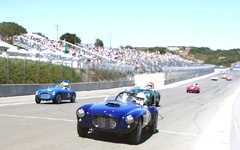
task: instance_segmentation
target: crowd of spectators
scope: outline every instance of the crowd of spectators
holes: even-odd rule
[[[21,44],[28,48],[28,50],[35,49],[40,51],[51,50],[54,56],[55,53],[64,52],[66,55],[66,53],[73,58],[83,59],[89,63],[97,63],[110,62],[119,65],[125,65],[134,66],[137,72],[151,72],[162,71],[163,68],[167,66],[182,66],[180,67],[192,65],[194,64],[194,62],[184,59],[178,55],[174,55],[171,53],[167,53],[161,54],[159,51],[155,52],[148,52],[127,48],[109,48],[97,47],[93,44],[88,44],[84,45],[78,44],[74,45],[65,41],[56,41],[45,38],[36,34],[28,34],[30,33],[14,37],[16,42],[17,40]]]

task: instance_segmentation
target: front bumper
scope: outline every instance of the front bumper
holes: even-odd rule
[[[40,93],[40,94],[36,95],[36,98],[38,98],[39,100],[43,100],[43,101],[50,101],[50,100],[54,100],[55,99],[55,95],[53,95],[49,93]],[[48,96],[45,96],[45,95],[48,95]],[[44,96],[43,96],[44,95]]]
[[[83,127],[90,128],[94,130],[96,130],[104,132],[121,133],[125,134],[128,133],[132,132],[136,127],[138,122],[138,121],[136,118],[133,123],[129,125],[130,124],[126,124],[124,118],[122,118],[118,120],[116,120],[116,126],[113,128],[104,128],[93,124],[92,117],[93,119],[92,115],[86,115],[85,117],[81,118],[80,119],[77,115],[77,119],[78,125]]]

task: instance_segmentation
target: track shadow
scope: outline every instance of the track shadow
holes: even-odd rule
[[[115,143],[121,143],[128,144],[132,145],[129,140],[129,138],[128,134],[123,134],[111,133],[107,132],[95,131],[91,130],[86,138],[87,138],[100,141]],[[151,135],[148,129],[144,129],[142,132],[142,135],[141,140],[139,144],[141,144],[148,140],[150,137],[151,139],[152,133]]]
[[[68,100],[61,100],[63,101],[59,104],[57,104],[52,101],[41,101],[40,106],[41,104],[50,105],[62,105],[67,104],[71,104],[73,103]]]

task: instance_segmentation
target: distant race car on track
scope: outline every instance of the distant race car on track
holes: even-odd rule
[[[227,82],[228,81],[232,81],[232,77],[230,76],[228,77],[226,77]]]
[[[218,77],[217,76],[213,76],[211,79],[211,80],[216,81],[218,80]]]
[[[227,76],[225,74],[221,76],[222,79],[226,79]]]
[[[158,118],[158,109],[154,106],[148,106],[146,102],[145,95],[142,93],[134,93],[125,91],[120,93],[115,97],[109,98],[103,102],[86,104],[78,108],[76,112],[77,120],[77,132],[80,137],[86,137],[90,129],[104,132],[108,132],[115,133],[119,135],[124,134],[129,138],[129,142],[133,144],[138,144],[141,140],[142,130],[147,127],[150,134],[154,134],[157,130]]]
[[[52,101],[57,104],[61,103],[63,99],[64,100],[70,100],[71,102],[75,102],[76,95],[75,91],[71,89],[71,83],[67,80],[59,80],[55,81],[54,85],[45,89],[40,89],[36,91],[35,100],[35,102],[38,104],[42,102],[40,101]]]
[[[188,86],[186,90],[187,93],[200,93],[200,87],[196,82],[196,84]]]

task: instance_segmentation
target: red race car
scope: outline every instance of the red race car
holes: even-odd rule
[[[200,93],[200,86],[197,84],[193,84],[195,85],[191,85],[187,87],[186,92],[189,93]]]
[[[226,77],[226,81],[232,81],[232,77],[230,76],[228,77]]]

